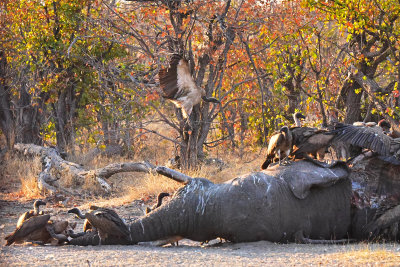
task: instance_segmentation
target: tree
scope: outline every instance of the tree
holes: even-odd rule
[[[399,43],[397,42],[399,33],[399,16],[400,6],[399,1],[306,1],[311,8],[316,8],[325,13],[338,24],[340,29],[347,34],[347,38],[346,43],[343,47],[347,55],[343,62],[354,75],[358,72],[365,74],[365,80],[369,79],[377,81],[380,85],[372,91],[368,91],[358,80],[347,79],[341,90],[341,94],[345,101],[346,113],[345,122],[349,123],[360,119],[362,109],[360,108],[362,99],[372,102],[375,97],[381,103],[385,102],[392,97],[396,98],[397,90],[397,85],[399,80],[398,71],[399,59],[398,55]],[[387,105],[374,105],[378,112],[388,119],[392,121],[392,126],[398,128],[398,123],[388,118],[393,117],[398,118],[398,103],[392,103],[385,111],[381,108]],[[368,112],[365,116],[369,116]]]

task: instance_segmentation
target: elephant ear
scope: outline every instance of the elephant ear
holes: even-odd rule
[[[341,181],[348,180],[349,172],[347,167],[344,163],[340,162],[328,167],[323,167],[308,161],[305,160],[294,162],[288,166],[282,166],[276,165],[264,171],[270,175],[274,176],[278,179],[286,181],[293,194],[300,199],[305,199],[309,195],[311,188],[318,187],[329,187]]]

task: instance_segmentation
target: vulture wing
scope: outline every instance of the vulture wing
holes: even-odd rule
[[[159,78],[160,86],[163,92],[163,97],[169,99],[177,99],[180,89],[178,85],[178,64],[179,66],[181,60],[186,64],[187,64],[186,60],[182,59],[181,55],[175,54],[171,58],[168,69],[161,69],[159,72]],[[189,75],[190,77],[190,72]]]
[[[276,152],[276,150],[279,145],[279,144],[283,142],[284,137],[282,133],[278,133],[274,135],[270,138],[270,140],[268,144],[267,157],[271,156],[269,155],[274,155]]]
[[[24,222],[25,221],[32,217],[33,215],[34,217],[34,212],[32,211],[28,211],[26,212],[19,217],[16,228],[19,228]]]
[[[297,158],[299,158],[306,154],[313,153],[315,153],[321,149],[329,146],[331,141],[334,137],[334,135],[329,135],[325,133],[327,132],[321,131],[317,131],[314,135],[310,136],[301,143],[297,145],[293,152],[291,153]]]
[[[291,127],[290,130],[292,134],[293,140],[293,144],[294,146],[298,146],[303,143],[310,137],[317,133],[324,131],[316,128],[306,127]]]
[[[337,123],[335,126],[335,130],[332,130],[331,133],[335,134],[335,141],[342,141],[347,143],[374,151],[383,156],[389,156],[390,152],[391,144],[393,140],[390,136],[386,135],[380,127],[369,127],[357,126]]]
[[[48,215],[43,215],[31,217],[31,218],[23,222],[23,224],[14,231],[14,232],[4,238],[7,240],[6,246],[10,245],[14,242],[20,240],[22,240],[31,233],[36,230],[46,226],[46,225],[50,218],[50,215],[46,214]]]
[[[130,232],[127,226],[114,210],[109,209],[105,208],[98,208],[97,210],[93,212],[93,216],[94,215],[98,218],[101,223],[97,228],[111,235],[120,235],[128,237],[130,236]],[[98,225],[94,225],[95,227]]]

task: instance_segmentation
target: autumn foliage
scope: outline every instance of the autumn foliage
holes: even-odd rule
[[[393,127],[397,127],[400,115],[398,82],[400,78],[400,27],[399,23],[400,3],[394,0],[360,1],[349,0],[337,1],[296,0],[290,1],[276,1],[272,0],[224,1],[138,1],[60,0],[56,1],[6,0],[1,3],[0,92],[0,120],[1,132],[9,147],[18,142],[54,145],[69,151],[96,146],[104,150],[115,148],[120,153],[133,154],[144,147],[147,139],[158,136],[173,144],[187,167],[193,166],[207,155],[207,151],[218,146],[243,154],[245,150],[257,150],[266,143],[268,135],[284,124],[291,124],[291,113],[300,111],[307,115],[309,124],[315,126],[325,125],[334,120],[345,121],[390,119]],[[191,70],[197,84],[205,88],[207,94],[221,100],[221,106],[204,103],[195,108],[191,117],[192,127],[188,132],[181,115],[171,104],[160,97],[157,76],[159,69],[167,67],[171,53],[179,53],[190,61]],[[355,69],[376,82],[378,86],[369,92],[350,77]],[[153,127],[155,122],[165,125],[162,129]]]

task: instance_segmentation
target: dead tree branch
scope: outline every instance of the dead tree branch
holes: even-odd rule
[[[190,177],[168,168],[164,167],[158,167],[148,162],[136,162],[116,163],[110,164],[102,168],[91,170],[85,170],[81,165],[62,159],[57,150],[51,147],[44,147],[32,144],[24,144],[18,143],[14,145],[14,149],[26,155],[37,156],[41,156],[44,163],[43,171],[38,175],[38,182],[40,190],[47,190],[53,194],[60,191],[66,194],[76,194],[70,191],[50,184],[58,179],[54,179],[50,173],[52,167],[61,173],[69,174],[83,181],[89,179],[96,180],[106,192],[110,192],[112,188],[105,180],[118,173],[127,172],[142,172],[146,173],[155,172],[171,178],[180,182],[184,181],[186,182],[190,180]]]

